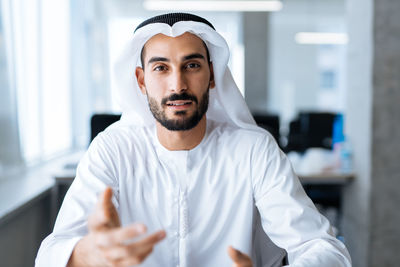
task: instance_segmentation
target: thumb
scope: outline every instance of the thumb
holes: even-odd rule
[[[101,230],[99,229],[109,228],[120,227],[120,221],[118,213],[112,201],[112,197],[113,193],[111,188],[107,187],[101,194],[97,202],[95,211],[89,219],[89,224],[92,229]]]
[[[247,255],[236,249],[231,246],[229,246],[228,249],[228,253],[231,258],[235,264],[234,266],[241,267],[250,267],[252,266],[252,262],[250,257]]]

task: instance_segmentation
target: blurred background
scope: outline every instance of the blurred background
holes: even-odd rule
[[[138,24],[148,17],[171,11],[187,11],[207,18],[224,37],[229,45],[231,54],[229,65],[234,78],[258,124],[271,132],[282,149],[287,153],[307,192],[320,210],[331,220],[338,238],[344,242],[350,251],[354,266],[396,266],[400,260],[400,217],[397,212],[400,201],[400,141],[400,104],[400,2],[387,0],[338,0],[226,1],[113,0],[0,0],[0,244],[1,266],[32,266],[40,241],[51,231],[58,208],[73,177],[76,164],[94,136],[111,122],[119,119],[120,110],[114,96],[115,82],[112,73],[114,61]]]

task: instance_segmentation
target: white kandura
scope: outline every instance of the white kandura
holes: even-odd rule
[[[275,244],[287,250],[291,266],[333,266],[351,266],[347,250],[341,242],[333,237],[329,222],[318,213],[310,199],[306,196],[286,157],[280,150],[271,136],[254,130],[247,130],[208,120],[206,134],[201,143],[190,151],[169,151],[160,144],[157,137],[155,126],[141,127],[118,124],[111,127],[95,139],[79,165],[76,178],[67,194],[57,219],[53,233],[43,241],[36,262],[37,267],[47,266],[58,267],[65,266],[76,242],[87,233],[87,217],[93,210],[99,194],[108,186],[112,187],[115,196],[113,200],[117,208],[123,225],[139,222],[146,224],[149,233],[161,229],[166,229],[167,238],[155,247],[154,252],[139,266],[155,266],[210,267],[231,266],[232,262],[227,253],[227,246],[231,245],[245,253],[253,256],[254,266],[271,266],[257,261],[255,252],[267,254],[267,261],[273,262],[281,255],[275,250],[269,250],[267,245],[253,244],[253,226],[256,222],[256,207],[261,215],[262,227]]]

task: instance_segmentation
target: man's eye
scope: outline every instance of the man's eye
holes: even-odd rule
[[[201,67],[200,66],[200,64],[196,63],[190,63],[186,65],[186,69],[193,69]]]
[[[166,69],[166,67],[161,65],[162,66],[157,66],[153,69],[156,71],[165,71]]]

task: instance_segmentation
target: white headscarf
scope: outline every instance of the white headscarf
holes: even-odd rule
[[[208,25],[204,23],[193,21],[179,21],[171,26],[165,23],[152,23],[137,29],[132,38],[115,64],[115,76],[118,89],[117,94],[117,100],[122,109],[122,115],[121,122],[140,126],[144,126],[154,124],[155,120],[148,106],[147,97],[141,93],[135,74],[136,67],[141,65],[140,57],[142,48],[149,39],[155,35],[160,33],[168,36],[175,37],[187,32],[193,33],[204,41],[208,48],[214,71],[215,88],[210,90],[209,107],[207,113],[207,118],[237,126],[241,128],[260,130],[256,125],[252,116],[237,86],[227,65],[229,58],[229,49],[227,44],[223,37]]]

